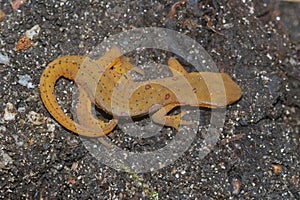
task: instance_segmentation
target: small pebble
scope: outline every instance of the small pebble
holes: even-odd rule
[[[72,171],[75,171],[76,170],[78,166],[78,162],[73,162],[71,168]]]
[[[241,181],[237,178],[234,178],[232,181],[232,185],[233,189],[232,194],[236,194],[235,195],[240,193],[241,185],[242,185]]]
[[[26,31],[25,35],[31,40],[38,35],[41,29],[39,25],[36,25],[31,28],[31,29]]]
[[[21,141],[19,141],[15,143],[17,144],[15,145],[19,146],[23,146],[24,143]]]
[[[12,163],[13,161],[11,157],[0,148],[0,169],[5,168],[7,165]]]
[[[248,122],[246,120],[242,119],[240,119],[239,122],[240,125],[243,126],[247,126],[248,124]]]
[[[29,75],[25,74],[26,75],[19,75],[19,78],[18,83],[23,86],[27,87],[29,89],[33,89],[35,87],[31,81],[32,79]]]
[[[11,103],[7,103],[4,113],[3,119],[7,121],[14,120],[16,115],[16,113],[14,112],[12,112],[14,108],[14,105]]]
[[[0,54],[0,64],[8,64],[9,62],[9,57],[5,55]]]
[[[293,176],[291,177],[291,181],[295,187],[299,187],[299,177]]]
[[[47,124],[47,131],[52,132],[56,131],[55,130],[55,124]]]
[[[6,130],[7,130],[5,126],[0,126],[0,132],[6,132]]]
[[[34,112],[35,111],[30,111],[28,115],[27,116],[28,119],[32,124],[37,125],[41,125],[45,123],[46,117],[45,118],[42,114]]]
[[[16,135],[13,134],[12,136],[15,140],[15,144],[18,146],[23,146],[24,144],[24,142],[22,141],[17,140],[20,138],[18,137],[20,136]]]
[[[26,108],[24,107],[20,107],[16,110],[19,112],[25,112],[26,110]]]

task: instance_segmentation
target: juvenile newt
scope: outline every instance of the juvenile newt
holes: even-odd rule
[[[151,117],[154,122],[178,129],[180,124],[187,125],[193,122],[180,120],[185,113],[168,116],[168,113],[176,107],[185,105],[211,108],[224,107],[239,100],[242,94],[240,87],[225,73],[201,72],[194,72],[188,73],[180,63],[174,58],[168,59],[168,65],[173,75],[170,77],[140,82],[133,81],[127,73],[133,69],[143,74],[130,63],[129,58],[122,56],[118,48],[114,47],[101,58],[97,60],[93,60],[87,57],[77,56],[67,56],[56,59],[50,63],[41,76],[40,85],[41,98],[45,106],[50,113],[62,126],[71,131],[84,136],[93,137],[99,137],[109,133],[115,128],[119,119],[123,117],[133,117],[142,116],[152,113]],[[61,76],[74,81],[77,85],[79,90],[79,96],[77,109],[78,119],[77,123],[65,114],[57,102],[54,93],[55,83]],[[92,103],[107,113],[113,116],[112,120],[105,122],[93,116],[91,109]]]

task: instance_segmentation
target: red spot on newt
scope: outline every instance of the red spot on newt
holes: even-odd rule
[[[168,100],[170,98],[170,94],[166,94],[165,96],[165,100]]]
[[[151,88],[151,85],[146,85],[145,88],[147,90]]]

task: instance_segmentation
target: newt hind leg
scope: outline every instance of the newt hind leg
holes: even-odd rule
[[[76,115],[78,121],[81,126],[87,127],[92,130],[91,133],[95,132],[94,133],[91,137],[97,137],[100,135],[96,133],[102,132],[104,134],[102,135],[107,134],[111,132],[116,126],[118,121],[117,119],[112,119],[108,122],[105,122],[95,117],[94,116],[92,112],[92,103],[87,94],[83,89],[79,88],[79,97],[78,102]]]
[[[114,71],[114,73],[118,73],[119,74],[124,75],[130,70],[136,71],[138,73],[144,75],[144,72],[138,68],[132,65],[129,58],[125,56],[123,56],[119,48],[115,46],[113,46],[110,50],[105,53],[105,55],[98,59],[94,61],[98,66],[102,67],[106,70],[108,70],[109,69]]]
[[[171,71],[173,75],[173,76],[184,75],[188,74],[188,73],[184,68],[179,62],[176,58],[169,58],[168,63],[169,68]]]
[[[151,116],[152,120],[156,123],[175,128],[177,131],[179,127],[179,125],[194,125],[195,123],[190,121],[182,120],[182,117],[187,114],[187,112],[183,112],[175,115],[172,115],[168,116],[167,114],[176,107],[180,106],[177,104],[170,104],[161,108]]]

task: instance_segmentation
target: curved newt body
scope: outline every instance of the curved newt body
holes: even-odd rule
[[[41,98],[51,115],[61,124],[66,128],[78,134],[90,137],[99,137],[111,132],[117,124],[119,117],[131,117],[147,115],[149,113],[153,113],[152,118],[154,122],[173,127],[177,129],[180,124],[191,124],[191,122],[181,121],[182,114],[167,116],[167,113],[178,106],[186,105],[211,108],[222,107],[233,103],[239,99],[242,95],[240,87],[225,73],[200,72],[187,73],[177,60],[173,58],[169,59],[168,64],[174,76],[165,78],[141,82],[136,82],[132,81],[127,73],[131,70],[137,70],[130,63],[128,58],[122,57],[120,52],[117,48],[113,48],[98,60],[92,60],[86,57],[74,56],[61,57],[51,62],[43,74],[40,82]],[[77,111],[78,123],[75,122],[64,113],[55,99],[54,90],[55,83],[61,76],[74,81],[78,85],[80,96]],[[101,121],[93,116],[91,110],[91,103],[95,103],[97,107],[112,115],[113,119],[108,122]]]

